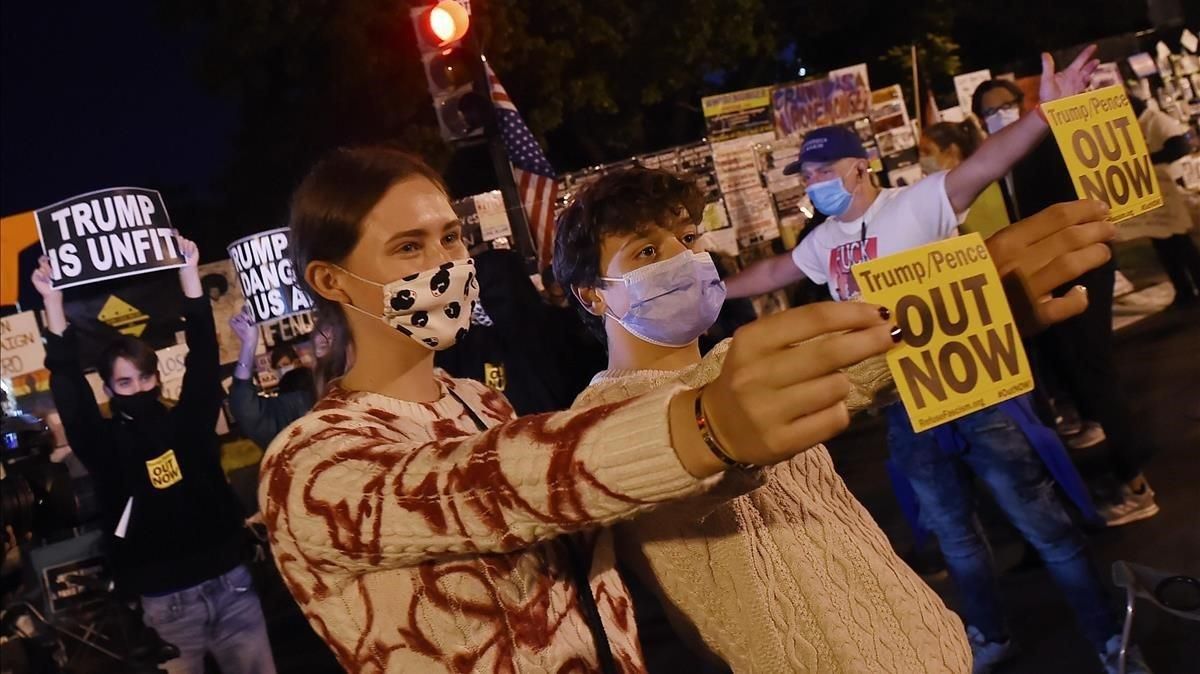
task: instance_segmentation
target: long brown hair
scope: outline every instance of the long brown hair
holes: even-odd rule
[[[441,177],[419,157],[399,150],[385,147],[359,147],[337,149],[318,162],[298,187],[292,198],[290,217],[290,248],[293,265],[315,303],[317,316],[316,327],[331,342],[327,356],[320,359],[315,377],[318,395],[323,395],[331,381],[345,374],[350,363],[348,355],[353,350],[353,339],[343,308],[337,303],[321,296],[308,286],[305,271],[312,261],[340,263],[351,253],[360,239],[362,221],[395,183],[417,176],[423,177],[446,193]]]
[[[924,129],[924,134],[943,151],[947,150],[951,145],[957,146],[964,160],[972,155],[982,143],[984,139],[981,131],[972,119],[967,119],[961,122],[939,122]]]

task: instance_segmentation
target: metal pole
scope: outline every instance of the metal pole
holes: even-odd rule
[[[537,251],[513,175],[507,152],[499,132],[495,110],[480,43],[477,37],[477,26],[473,25],[466,36],[475,56],[471,61],[474,71],[473,91],[485,101],[484,130],[493,166],[515,241],[515,248],[523,257],[530,274],[539,273]]]

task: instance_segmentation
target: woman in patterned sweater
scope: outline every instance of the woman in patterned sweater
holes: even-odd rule
[[[460,671],[521,672],[644,671],[628,591],[614,569],[610,526],[666,502],[705,492],[729,463],[766,465],[784,461],[846,427],[846,380],[836,370],[887,350],[897,336],[884,311],[866,304],[820,305],[797,309],[740,332],[719,375],[700,389],[672,383],[641,397],[587,409],[516,419],[504,397],[473,381],[451,379],[433,367],[433,353],[464,335],[478,288],[454,212],[436,174],[414,157],[386,149],[340,150],[316,166],[294,196],[290,226],[294,265],[316,299],[325,329],[334,331],[334,351],[354,347],[354,363],[313,411],[283,431],[269,447],[261,471],[259,497],[277,565],[309,621],[348,670],[357,672]],[[819,345],[800,343],[827,333]]]

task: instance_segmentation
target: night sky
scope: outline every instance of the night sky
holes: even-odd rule
[[[3,74],[0,113],[0,213],[6,215],[40,207],[75,194],[113,186],[182,187],[203,196],[228,156],[237,113],[204,91],[195,78],[191,50],[157,20],[150,0],[126,0],[119,2],[4,2],[1,15]]]

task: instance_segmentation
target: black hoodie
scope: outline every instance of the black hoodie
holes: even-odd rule
[[[46,367],[51,371],[51,387],[70,445],[95,480],[103,503],[108,532],[114,532],[131,497],[132,503],[123,538],[111,537],[116,580],[122,592],[145,595],[162,594],[190,587],[226,573],[240,563],[245,538],[242,510],[221,469],[219,444],[215,426],[224,394],[220,382],[219,351],[209,299],[186,299],[184,308],[185,332],[189,349],[179,403],[170,409],[154,403],[136,419],[115,411],[111,420],[103,417],[83,373],[74,329],[69,327],[62,337],[48,335],[46,349]]]

